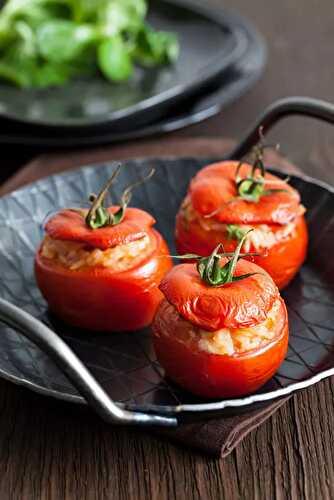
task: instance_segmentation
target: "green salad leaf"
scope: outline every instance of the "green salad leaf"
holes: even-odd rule
[[[121,81],[129,79],[133,72],[133,62],[128,48],[121,36],[116,35],[103,41],[98,48],[98,61],[100,69],[107,79],[115,81]]]
[[[99,23],[101,26],[103,33],[108,36],[118,34],[123,32],[128,33],[137,33],[144,21],[147,11],[147,6],[145,1],[141,0],[109,0],[104,2],[104,6],[99,10]]]
[[[134,51],[135,59],[144,66],[155,66],[155,65],[172,63],[177,59],[179,52],[179,47],[177,39],[174,34],[165,32],[156,32],[147,26],[143,26],[138,33],[136,47]]]
[[[155,30],[146,23],[147,7],[147,0],[7,0],[0,12],[0,79],[20,87],[45,87],[65,84],[72,78],[79,76],[100,75],[113,82],[121,82],[130,78],[133,74],[136,65],[147,67],[174,63],[179,53],[179,44],[175,34]]]
[[[88,24],[77,25],[75,22],[67,20],[56,20],[58,19],[44,23],[37,31],[37,44],[39,52],[48,62],[55,63],[59,63],[70,62],[79,58],[87,47],[95,43],[96,37],[96,32],[92,26]]]

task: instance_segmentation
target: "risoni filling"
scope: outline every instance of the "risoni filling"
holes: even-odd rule
[[[257,250],[271,247],[290,236],[295,234],[296,226],[295,220],[275,231],[267,224],[248,225],[242,224],[233,225],[245,233],[251,229],[254,229],[247,237],[242,249],[246,252],[251,251],[251,247]],[[229,237],[228,225],[209,218],[205,218],[199,214],[188,200],[185,201],[181,208],[183,216],[186,222],[197,221],[202,228],[207,232],[214,231],[219,231],[228,237]],[[305,212],[305,208],[301,204],[299,216]]]
[[[49,259],[55,260],[67,268],[74,271],[86,267],[100,267],[109,268],[116,272],[123,271],[136,266],[142,260],[152,252],[154,248],[154,243],[147,235],[140,239],[128,243],[103,250],[96,248],[92,248],[80,242],[65,241],[54,239],[47,235],[44,239],[41,251],[42,256]]]
[[[230,329],[224,328],[213,332],[209,332],[201,329],[197,330],[200,339],[198,344],[201,350],[211,353],[220,354],[232,354],[245,352],[260,347],[273,339],[275,335],[275,329],[274,327],[277,322],[280,309],[280,302],[278,299],[273,305],[267,316],[266,320],[258,325],[246,328]]]
[[[195,348],[201,351],[213,354],[226,355],[240,354],[255,349],[257,349],[271,342],[278,333],[282,331],[285,319],[282,315],[281,300],[277,299],[268,313],[266,319],[262,322],[254,326],[232,329],[228,328],[224,328],[214,331],[207,331],[195,325],[180,315],[174,306],[166,301],[162,302],[161,307],[165,310],[162,316],[162,329],[169,336],[177,335],[177,340],[192,350]],[[170,327],[170,324],[174,324],[176,329],[172,330]]]

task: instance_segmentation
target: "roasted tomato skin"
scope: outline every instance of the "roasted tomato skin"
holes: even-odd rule
[[[152,326],[154,346],[159,363],[163,366],[167,375],[178,384],[192,393],[199,396],[209,398],[237,397],[252,393],[268,381],[275,373],[285,357],[288,344],[288,326],[287,313],[284,301],[280,299],[283,318],[281,329],[277,331],[273,340],[260,348],[251,350],[244,353],[230,355],[224,354],[214,354],[199,349],[196,339],[190,343],[183,342],[184,334],[184,321],[178,321],[176,314],[170,314],[171,309],[166,300],[162,301],[159,307]]]
[[[68,269],[56,262],[41,255],[41,247],[37,252],[35,258],[35,274],[38,285],[51,310],[63,320],[73,326],[96,331],[126,331],[142,328],[150,324],[163,295],[158,288],[159,283],[172,265],[168,247],[161,235],[153,229],[148,229],[145,233],[155,240],[156,246],[152,253],[135,267],[128,270],[114,273],[111,269],[99,267],[86,267],[76,271]]]
[[[235,278],[249,273],[253,275],[244,280],[243,279],[218,287],[206,285],[202,280],[198,272],[195,264],[189,263],[180,264],[173,267],[162,281],[159,287],[168,301],[173,305],[180,315],[192,324],[209,331],[214,331],[224,328],[234,329],[239,328],[246,328],[265,321],[268,313],[279,295],[278,289],[269,275],[256,265],[241,258],[237,263],[234,273]],[[228,259],[224,257],[220,261],[222,266],[227,263]]]
[[[260,256],[248,258],[267,271],[272,277],[279,289],[284,289],[293,278],[304,261],[306,256],[308,241],[308,233],[305,218],[302,214],[295,219],[296,227],[294,232],[267,250],[260,251]],[[209,255],[219,243],[223,243],[225,251],[230,252],[234,251],[237,245],[237,241],[228,239],[221,231],[215,230],[206,231],[200,224],[197,219],[189,221],[185,221],[182,213],[180,210],[176,219],[176,232],[175,234],[177,250],[179,254],[193,253],[205,256]],[[251,248],[250,252],[256,252],[256,248]]]

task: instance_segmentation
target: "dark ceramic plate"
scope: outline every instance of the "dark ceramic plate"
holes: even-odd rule
[[[112,84],[100,77],[76,80],[62,87],[38,90],[23,90],[4,84],[0,85],[0,115],[30,125],[57,128],[102,126],[107,125],[115,131],[148,122],[160,117],[171,107],[176,106],[180,101],[193,96],[224,72],[228,67],[240,57],[247,47],[247,41],[243,32],[225,10],[210,9],[193,0],[157,0],[151,4],[149,20],[155,28],[176,32],[180,43],[180,55],[175,64],[152,69],[137,68],[132,79],[121,84]]]
[[[172,110],[159,120],[141,127],[129,127],[128,131],[119,132],[109,131],[107,127],[102,130],[85,133],[85,129],[77,130],[73,134],[69,131],[64,135],[41,130],[37,132],[30,128],[7,121],[0,121],[0,143],[13,144],[22,144],[34,147],[83,147],[89,145],[96,145],[107,144],[174,131],[181,128],[197,123],[215,115],[242,95],[255,84],[262,73],[266,62],[266,47],[262,38],[250,24],[241,18],[234,16],[235,21],[245,34],[247,41],[247,48],[244,54],[213,84],[202,93],[194,98],[182,103],[181,110]]]
[[[293,176],[291,182],[300,192],[306,208],[310,237],[310,250],[308,259],[298,275],[283,294],[288,307],[290,326],[290,343],[286,359],[276,375],[254,395],[234,400],[210,401],[192,397],[165,378],[152,349],[148,330],[131,333],[101,334],[77,331],[58,322],[55,318],[48,315],[46,305],[36,286],[33,274],[33,259],[35,250],[42,236],[41,224],[47,214],[61,207],[77,205],[92,191],[96,191],[111,173],[111,166],[89,167],[71,173],[50,177],[0,199],[0,296],[41,319],[65,339],[113,399],[133,408],[158,409],[162,412],[194,412],[204,410],[214,411],[272,399],[310,385],[334,373],[334,333],[333,326],[334,304],[334,263],[328,257],[332,251],[334,234],[334,189],[311,178]],[[157,229],[163,233],[174,253],[173,233],[175,215],[190,179],[199,168],[213,160],[181,159],[169,160],[154,159],[129,161],[121,172],[117,188],[117,193],[138,175],[140,169],[154,165],[157,171],[150,183],[137,190],[132,203],[151,212],[158,222]],[[21,335],[2,325],[0,329],[0,376],[43,394],[78,403],[85,402],[71,384],[46,355]]]

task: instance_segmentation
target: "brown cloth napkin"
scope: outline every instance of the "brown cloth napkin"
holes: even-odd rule
[[[230,454],[233,450],[247,434],[260,425],[275,413],[282,405],[286,403],[291,396],[275,400],[258,409],[242,414],[229,417],[224,417],[212,419],[206,421],[187,424],[181,424],[176,430],[158,430],[157,432],[174,441],[195,449],[217,458],[223,458]]]
[[[227,153],[232,147],[234,143],[232,140],[211,138],[165,138],[152,141],[145,141],[134,143],[77,152],[66,152],[49,155],[40,156],[24,167],[0,187],[0,195],[7,193],[23,185],[52,174],[82,166],[135,157],[175,157],[180,156],[211,157],[219,157]],[[224,418],[217,418],[203,422],[181,424],[176,430],[156,431],[173,440],[198,449],[213,456],[224,457],[230,453],[247,434],[271,416],[281,406],[290,398],[286,397],[267,404],[259,409],[236,416]],[[288,161],[274,151],[269,150],[266,154],[266,161],[270,165],[278,167],[288,173],[298,172],[297,168]]]

